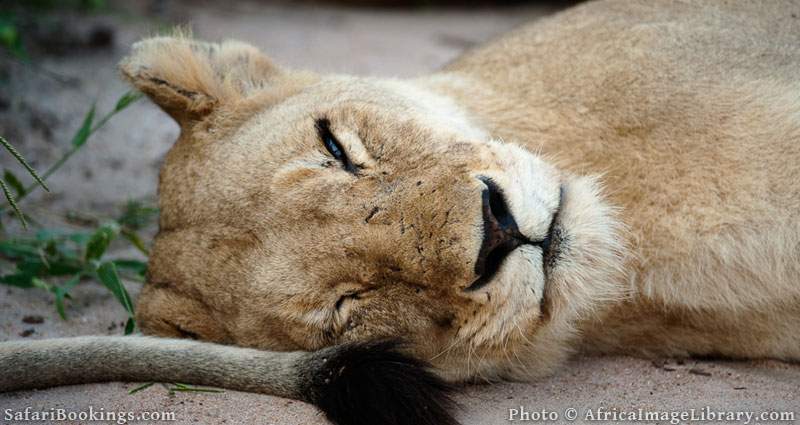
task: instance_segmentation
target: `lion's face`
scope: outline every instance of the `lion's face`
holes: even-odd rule
[[[598,300],[608,296],[610,277],[618,263],[615,223],[592,178],[569,176],[519,145],[493,140],[449,99],[420,88],[424,83],[291,73],[277,69],[251,48],[240,44],[214,45],[191,43],[183,39],[159,39],[142,42],[122,68],[129,78],[182,124],[182,136],[167,157],[160,180],[161,228],[151,258],[149,283],[139,301],[139,321],[145,332],[176,334],[277,350],[311,350],[343,342],[380,338],[403,338],[415,354],[432,362],[450,379],[520,377],[543,372],[563,355],[575,321]]]

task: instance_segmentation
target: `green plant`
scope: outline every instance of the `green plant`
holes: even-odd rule
[[[0,45],[11,53],[15,57],[19,59],[27,59],[27,54],[22,43],[18,28],[14,21],[13,16],[7,13],[2,13],[0,16]]]
[[[213,393],[221,393],[225,390],[214,388],[194,386],[178,383],[171,383],[172,387],[163,384],[169,395],[173,395],[177,392],[190,392]],[[129,395],[142,391],[154,385],[154,382],[148,382],[135,387],[128,392]]]
[[[106,257],[107,250],[112,241],[121,235],[144,255],[149,253],[137,232],[157,214],[157,210],[138,202],[129,202],[119,217],[102,221],[93,219],[94,230],[79,232],[39,228],[33,236],[6,238],[0,241],[0,258],[14,267],[13,272],[0,275],[0,283],[23,288],[40,288],[53,294],[56,309],[61,317],[67,319],[63,301],[70,297],[70,291],[83,280],[94,279],[102,283],[124,307],[128,315],[124,333],[128,334],[134,331],[134,307],[130,296],[122,283],[120,275],[135,280],[143,281],[147,263],[134,259],[110,259]],[[114,116],[141,97],[138,92],[128,92],[119,99],[112,110],[95,122],[95,106],[91,107],[85,116],[80,127],[71,140],[69,149],[40,176],[25,160],[13,146],[1,137],[0,142],[11,155],[22,165],[35,181],[26,187],[10,170],[5,170],[0,185],[8,202],[8,206],[0,209],[1,219],[10,208],[27,230],[27,220],[17,204],[38,187],[48,190],[45,181],[59,169],[76,153],[86,145],[90,137]],[[12,195],[10,189],[16,191],[16,200]]]
[[[142,94],[135,91],[129,91],[119,98],[114,108],[95,122],[95,105],[92,105],[84,117],[81,127],[77,131],[71,139],[70,148],[55,162],[44,172],[38,180],[43,182],[59,169],[76,153],[86,144],[91,136],[108,122],[112,117],[126,108],[131,104],[140,99]],[[38,187],[38,183],[34,183],[26,187],[22,188],[22,192],[18,194],[16,201],[18,202],[26,197]],[[4,212],[4,208],[0,208],[0,213]]]
[[[134,310],[131,298],[121,281],[120,274],[130,279],[143,281],[147,263],[134,259],[106,259],[105,254],[110,244],[120,233],[121,225],[115,221],[109,221],[90,232],[67,232],[49,229],[39,229],[33,237],[10,238],[0,242],[0,256],[14,264],[15,268],[13,272],[0,276],[0,283],[23,288],[40,288],[52,293],[58,313],[63,319],[67,318],[64,306],[64,300],[70,297],[70,291],[83,280],[92,277],[107,287],[128,313],[128,321],[125,327],[125,334],[132,333],[134,326]]]
[[[3,178],[0,182],[0,186],[9,205],[13,210],[23,226],[27,229],[27,223],[24,216],[18,206],[8,187],[10,186],[15,190],[19,200],[24,195],[25,189],[18,177],[9,170],[5,170],[3,174]],[[35,180],[35,182],[49,192],[49,189],[46,185],[43,180],[14,147],[0,135],[0,143],[26,170]]]

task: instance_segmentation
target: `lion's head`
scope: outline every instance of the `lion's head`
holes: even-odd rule
[[[428,79],[408,81],[321,75],[281,69],[251,46],[234,42],[207,44],[180,37],[153,38],[134,45],[134,53],[121,64],[124,75],[181,124],[181,136],[169,153],[160,175],[160,228],[150,260],[149,280],[139,299],[138,320],[145,333],[177,335],[275,350],[309,350],[349,341],[401,336],[414,354],[432,362],[448,379],[493,378],[526,378],[546,371],[565,355],[576,321],[599,301],[611,296],[620,250],[613,210],[602,201],[595,178],[570,176],[521,146],[494,139]]]

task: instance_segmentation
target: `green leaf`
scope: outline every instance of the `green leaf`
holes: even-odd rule
[[[131,90],[122,95],[117,102],[114,109],[114,112],[119,112],[138,100],[143,97],[143,93],[133,90]]]
[[[98,268],[96,273],[98,278],[112,293],[115,297],[126,310],[128,312],[129,318],[133,319],[135,314],[133,303],[130,296],[125,288],[122,284],[116,269],[116,267],[113,262],[103,262]]]
[[[65,294],[61,292],[54,291],[55,297],[55,302],[56,310],[62,320],[68,320],[67,319],[64,303],[64,298]]]
[[[93,104],[85,116],[81,126],[74,135],[71,142],[71,148],[46,169],[41,178],[35,172],[27,163],[21,162],[37,181],[37,184],[33,184],[25,188],[26,189],[24,195],[18,197],[17,201],[29,195],[39,185],[47,189],[44,185],[44,181],[57,171],[78,151],[83,147],[93,133],[102,127],[115,115],[122,109],[126,107],[138,99],[142,95],[129,93],[123,95],[118,101],[114,109],[103,116],[95,123],[95,118],[96,106]],[[9,143],[0,137],[0,141],[18,160],[23,161],[21,156],[14,149]],[[0,212],[5,211],[5,208],[0,208]]]
[[[66,236],[67,232],[63,229],[59,229],[43,228],[44,229],[39,229],[35,232],[34,237],[37,242],[41,242],[45,243],[50,241],[56,239],[62,238]]]
[[[86,250],[85,261],[88,262],[100,259],[107,249],[112,240],[114,239],[119,231],[119,226],[114,223],[107,223],[96,230],[92,235],[87,244]]]
[[[117,259],[112,261],[118,269],[125,269],[133,272],[139,275],[145,276],[147,269],[147,263],[142,261],[137,260]]]
[[[55,243],[58,247],[62,247],[67,241],[74,243],[72,244],[84,245],[89,241],[93,233],[94,232],[73,232],[63,229],[41,228],[43,229],[38,229],[34,236],[35,243],[40,244],[44,244]]]
[[[151,382],[140,385],[134,388],[128,392],[129,395],[133,394],[148,388],[155,384],[153,383],[155,382]]]
[[[93,12],[97,11],[106,7],[107,5],[105,0],[80,0],[80,7],[87,11]]]
[[[170,391],[185,392],[190,392],[211,393],[222,393],[225,391],[220,389],[200,387],[191,387],[183,385],[169,388]]]
[[[129,335],[133,333],[135,329],[135,321],[133,317],[129,317],[126,323],[124,330],[124,335]]]
[[[72,233],[67,235],[67,239],[77,244],[82,245],[88,244],[93,234],[86,232],[82,232],[80,233]]]
[[[92,106],[86,115],[81,126],[73,138],[71,144],[75,147],[79,147],[85,144],[92,132],[92,124],[94,120],[95,112],[95,105]]]
[[[139,230],[153,222],[158,214],[158,208],[146,204],[140,201],[128,201],[125,206],[123,212],[117,220],[119,224],[132,230]]]
[[[14,259],[29,258],[37,258],[39,255],[39,246],[36,244],[24,239],[11,239],[0,241],[0,255]]]
[[[122,229],[121,233],[123,237],[129,241],[133,246],[145,256],[149,256],[149,251],[146,246],[137,233],[126,229]]]
[[[9,187],[10,186],[15,191],[17,196],[22,196],[25,192],[24,186],[18,178],[11,171],[6,169],[3,174],[3,178]]]
[[[19,36],[18,32],[16,28],[13,24],[6,22],[0,22],[0,45],[1,45],[9,49],[12,49],[14,45],[18,42]]]
[[[5,148],[28,172],[37,182],[43,188],[47,191],[49,191],[49,189],[46,185],[43,180],[38,174],[27,162],[24,158],[10,143],[0,136],[0,142]]]
[[[73,274],[83,269],[83,250],[68,238],[68,234],[60,235],[52,231],[42,230],[32,239],[17,238],[0,241],[0,255],[12,260],[16,263],[18,269],[30,271],[37,274],[56,275]]]
[[[46,262],[40,257],[38,258],[26,258],[18,261],[16,265],[18,272],[27,273],[39,277],[46,277],[70,275],[83,271],[84,267],[79,263],[67,259],[53,258]]]
[[[28,58],[16,25],[8,20],[2,19],[0,22],[0,45],[7,49],[19,59],[23,59],[24,60]]]
[[[0,179],[0,187],[10,206],[11,206],[24,228],[27,229],[27,223],[23,214],[16,203],[9,190],[5,183]]]
[[[64,303],[64,298],[70,298],[69,292],[79,283],[82,277],[81,273],[74,276],[63,285],[59,286],[53,286],[51,290],[54,294],[55,298],[56,309],[59,315],[63,320],[67,320]]]
[[[18,272],[30,274],[36,276],[43,275],[46,269],[46,265],[42,262],[40,258],[25,258],[18,261],[16,265]]]
[[[32,280],[35,276],[31,274],[27,273],[14,273],[0,276],[0,282],[7,285],[14,286],[22,288],[30,288],[34,287]]]
[[[33,277],[31,281],[33,285],[33,287],[35,287],[49,291],[53,290],[52,289],[52,286],[48,283],[41,279],[37,277]]]
[[[52,260],[52,258],[47,266],[46,274],[50,276],[61,276],[73,274],[84,270],[84,268],[77,262],[68,259]]]

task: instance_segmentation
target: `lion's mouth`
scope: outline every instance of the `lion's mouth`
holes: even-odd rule
[[[559,191],[559,203],[552,217],[546,236],[539,245],[542,249],[543,270],[545,274],[554,267],[560,256],[561,252],[562,244],[564,237],[564,232],[559,220],[563,205],[565,194],[565,187],[561,185]]]
[[[475,266],[475,270],[478,277],[465,291],[473,291],[481,288],[491,281],[500,269],[505,259],[517,248],[524,245],[531,245],[540,247],[542,251],[543,266],[545,273],[553,267],[558,258],[562,236],[562,231],[558,221],[564,197],[564,189],[562,185],[559,194],[559,204],[552,216],[547,233],[544,238],[538,241],[533,241],[521,233],[513,217],[510,213],[502,193],[492,180],[488,179],[482,179],[488,188],[483,192],[484,230],[484,240]]]

